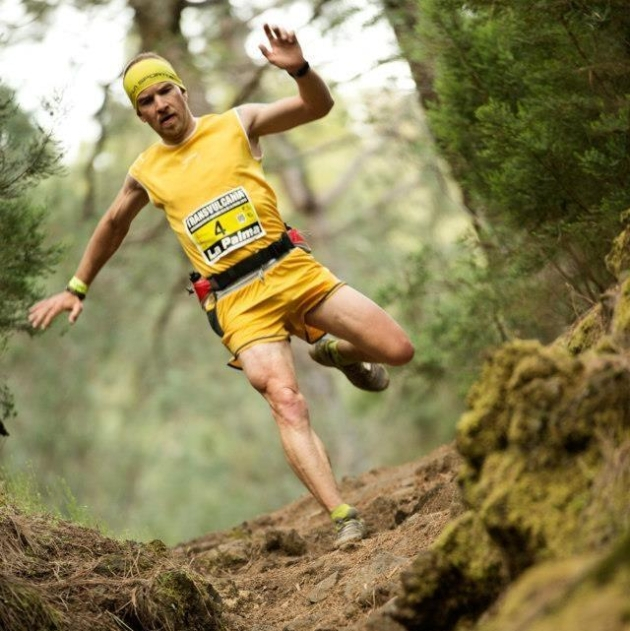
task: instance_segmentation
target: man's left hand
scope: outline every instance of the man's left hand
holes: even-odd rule
[[[264,30],[269,42],[269,48],[262,44],[259,47],[262,53],[270,63],[278,67],[291,73],[295,72],[305,64],[305,60],[299,43],[294,32],[274,25],[264,24]]]

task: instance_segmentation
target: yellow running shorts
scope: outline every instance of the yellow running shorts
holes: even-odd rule
[[[228,365],[239,369],[238,354],[256,343],[279,341],[296,336],[312,344],[326,333],[305,323],[305,315],[345,284],[308,253],[299,248],[294,248],[279,261],[266,269],[246,284],[222,295],[207,308],[207,316],[214,331],[221,336],[222,342],[233,355]]]

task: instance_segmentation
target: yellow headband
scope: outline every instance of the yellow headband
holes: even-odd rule
[[[145,58],[131,66],[125,75],[123,81],[124,88],[135,109],[137,109],[137,99],[140,93],[147,88],[155,84],[163,82],[170,82],[185,90],[185,86],[169,62],[161,58]]]

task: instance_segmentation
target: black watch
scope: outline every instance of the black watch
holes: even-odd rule
[[[290,76],[295,77],[293,78],[298,78],[302,77],[308,73],[310,69],[309,61],[305,61],[305,62],[299,69],[294,72],[293,73],[289,72]]]

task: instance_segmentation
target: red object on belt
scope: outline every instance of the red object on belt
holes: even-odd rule
[[[291,227],[287,227],[287,233],[292,243],[297,247],[299,247],[307,252],[311,253],[311,249],[303,235],[298,229]]]
[[[202,303],[211,292],[212,290],[211,285],[209,279],[203,277],[199,274],[195,272],[190,275],[191,284],[194,292],[197,296],[199,301]]]

